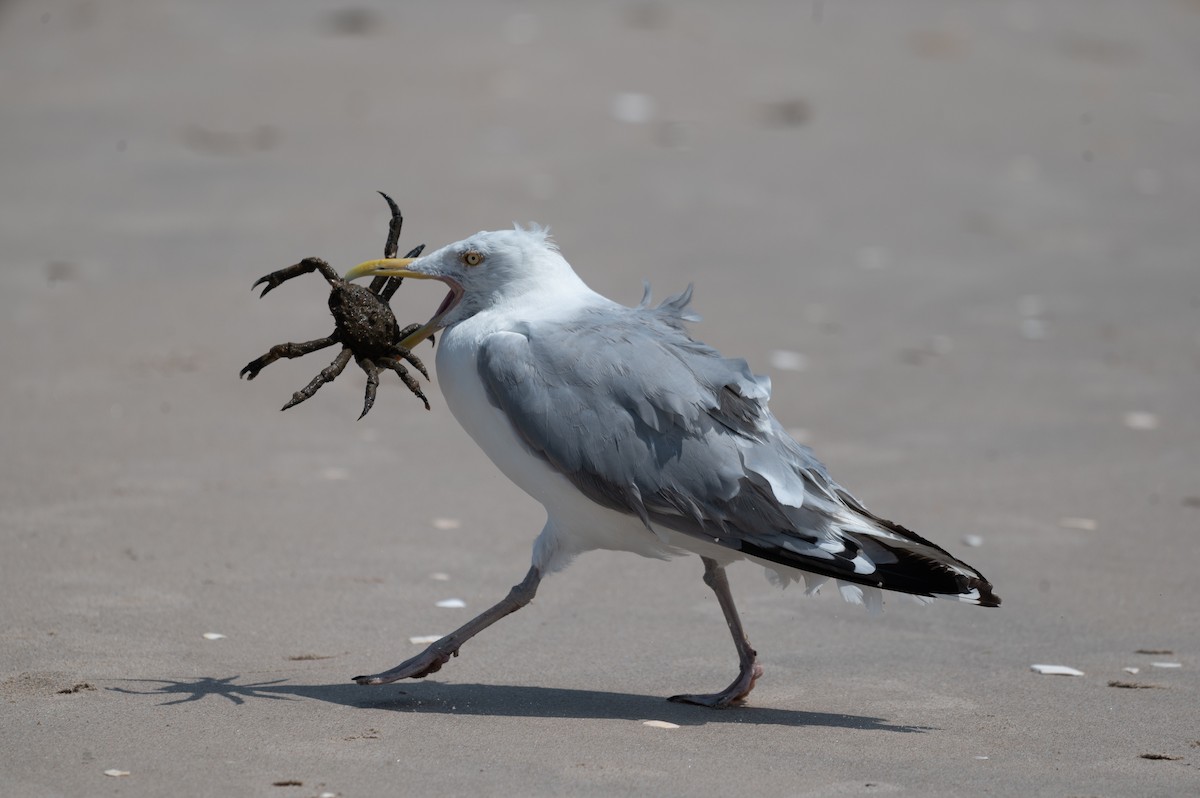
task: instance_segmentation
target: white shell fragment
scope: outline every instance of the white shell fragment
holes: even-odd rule
[[[440,639],[441,636],[437,635],[425,635],[423,636],[411,636],[409,639],[411,644],[430,644],[435,642]]]
[[[642,725],[654,728],[669,729],[677,729],[681,727],[677,724],[671,723],[666,721],[654,720],[645,720]]]
[[[1085,676],[1084,672],[1068,666],[1044,664],[1034,664],[1030,666],[1032,671],[1045,675],[1080,676]]]
[[[1174,669],[1183,667],[1181,662],[1151,662],[1152,667],[1166,669]]]
[[[1122,668],[1124,672],[1136,675],[1140,672],[1140,668],[1136,667],[1126,667]]]
[[[780,370],[795,371],[804,371],[808,366],[808,360],[807,356],[799,352],[787,350],[772,350],[769,354],[769,361],[772,367]]]
[[[962,537],[962,543],[969,547],[981,547],[984,543],[982,536],[974,534],[967,534]]]
[[[1124,420],[1124,425],[1130,429],[1137,430],[1153,430],[1159,428],[1159,418],[1154,414],[1149,412],[1139,411],[1126,413]]]
[[[214,640],[225,639],[226,635],[220,633],[212,632],[202,634],[204,639],[209,640]]]
[[[460,528],[463,525],[459,519],[446,517],[438,517],[431,520],[432,526],[436,529],[446,531]]]
[[[1064,517],[1059,520],[1058,524],[1061,528],[1072,529],[1087,531],[1095,531],[1098,527],[1097,521],[1093,519],[1080,517]]]
[[[628,92],[615,95],[611,104],[611,114],[616,120],[629,124],[643,124],[649,122],[655,114],[655,102],[653,98],[643,93]]]
[[[991,758],[988,756],[978,755],[974,757],[974,759],[979,760],[988,760]]]
[[[117,769],[108,769],[103,772],[105,776],[116,777],[123,777],[131,775],[130,771],[126,771]]]
[[[465,608],[466,604],[464,600],[457,598],[449,598],[437,602],[436,606],[440,608]]]

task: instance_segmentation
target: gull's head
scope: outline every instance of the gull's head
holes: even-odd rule
[[[547,229],[535,226],[527,229],[518,226],[512,230],[481,232],[422,257],[413,259],[384,259],[365,262],[348,271],[344,279],[351,280],[361,277],[391,276],[438,280],[449,286],[450,290],[430,321],[400,343],[409,349],[439,330],[465,320],[491,307],[533,291],[553,290],[557,287],[580,285],[579,281],[550,238]]]

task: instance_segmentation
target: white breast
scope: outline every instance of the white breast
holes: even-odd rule
[[[549,523],[536,549],[553,552],[552,562],[543,563],[551,571],[563,566],[576,554],[593,549],[625,550],[651,557],[662,557],[680,553],[651,532],[634,516],[610,510],[591,501],[545,461],[529,451],[517,435],[504,413],[490,403],[478,372],[476,355],[481,341],[506,327],[485,312],[445,330],[439,339],[436,366],[442,392],[451,411],[460,424],[501,471],[513,482],[547,509]]]

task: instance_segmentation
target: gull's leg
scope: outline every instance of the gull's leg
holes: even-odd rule
[[[264,355],[247,364],[240,372],[238,376],[253,380],[263,368],[281,358],[297,358],[333,345],[340,341],[335,334],[325,338],[299,343],[286,343],[274,346]]]
[[[352,356],[351,350],[344,347],[342,351],[332,363],[324,369],[305,387],[293,394],[292,398],[280,410],[286,410],[310,398],[325,384],[334,380],[344,369],[349,362]]]
[[[542,575],[536,564],[529,571],[521,583],[513,587],[504,599],[454,631],[432,644],[421,653],[390,670],[378,674],[353,677],[353,681],[365,685],[377,685],[390,683],[405,678],[422,678],[437,671],[453,656],[457,656],[461,646],[470,639],[502,618],[529,604],[535,596]]]
[[[678,695],[670,697],[669,701],[719,708],[731,706],[743,702],[752,690],[756,681],[763,674],[763,669],[756,661],[756,653],[747,640],[731,594],[724,568],[712,559],[702,557],[705,569],[703,580],[716,594],[739,655],[739,675],[727,688],[716,694]]]

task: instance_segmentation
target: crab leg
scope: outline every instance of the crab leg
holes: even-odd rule
[[[263,283],[267,284],[260,295],[260,299],[284,282],[304,274],[319,271],[331,286],[337,286],[344,282],[340,275],[324,260],[313,257],[309,257],[296,264],[261,277],[252,285],[252,289]]]
[[[378,364],[383,367],[388,368],[396,372],[402,381],[409,389],[412,393],[422,400],[427,410],[432,409],[419,384],[408,372],[398,360],[388,357],[378,359]],[[423,374],[426,373],[422,365],[420,369]],[[427,373],[425,378],[429,379]]]
[[[252,361],[241,370],[239,376],[253,380],[263,368],[281,358],[292,359],[326,348],[340,342],[336,333],[328,337],[301,343],[286,343],[273,346],[266,354]]]
[[[296,392],[288,403],[283,406],[280,410],[286,410],[310,398],[325,384],[334,380],[345,368],[353,354],[348,348],[344,348],[330,365],[323,369],[308,385]]]

